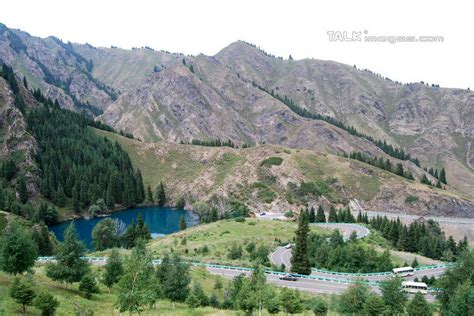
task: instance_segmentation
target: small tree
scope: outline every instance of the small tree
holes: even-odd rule
[[[328,304],[322,299],[318,297],[315,301],[313,307],[313,312],[315,316],[323,316],[327,315],[328,309]]]
[[[54,280],[69,283],[79,282],[85,274],[87,274],[90,270],[89,264],[81,258],[85,255],[86,249],[83,243],[79,240],[73,223],[71,223],[64,232],[64,242],[60,244],[58,252],[56,256],[56,264],[51,264],[47,267],[46,272],[47,276]]]
[[[110,292],[111,287],[118,282],[123,273],[123,266],[122,259],[117,249],[113,249],[109,257],[105,266],[105,272],[103,276],[102,283],[108,287]]]
[[[328,222],[336,222],[338,221],[337,214],[337,213],[334,207],[332,206],[331,206],[328,219]]]
[[[16,187],[16,189],[18,193],[20,201],[24,204],[25,203],[28,201],[29,195],[24,176],[20,176],[18,179]]]
[[[174,302],[184,302],[189,292],[189,284],[191,280],[189,273],[189,266],[181,261],[181,259],[176,255],[171,261],[166,271],[163,284],[162,283],[164,296],[172,301],[174,307]]]
[[[96,282],[95,278],[91,273],[87,273],[81,280],[79,286],[79,290],[82,291],[87,299],[90,299],[94,293],[99,293],[99,289]]]
[[[381,296],[375,294],[371,294],[367,299],[364,308],[365,311],[368,316],[375,316],[382,315],[385,309],[385,304]]]
[[[282,307],[286,314],[287,313],[292,314],[299,313],[303,311],[303,307],[300,300],[298,292],[287,288],[283,288],[280,295]]]
[[[296,231],[296,242],[291,259],[291,271],[296,273],[309,275],[311,272],[311,268],[309,263],[308,252],[308,236],[309,230],[308,215],[306,211],[300,212],[299,218],[298,227]]]
[[[155,201],[158,205],[159,206],[164,206],[166,203],[166,196],[164,187],[163,182],[160,181],[155,193]]]
[[[316,216],[314,208],[315,207],[311,207],[310,211],[309,212],[309,222],[311,223],[315,223],[316,221]]]
[[[21,274],[33,266],[37,256],[37,250],[36,245],[30,233],[16,221],[14,221],[9,223],[9,224],[3,233],[3,237],[0,240],[0,268],[4,271],[11,274]]]
[[[119,237],[117,233],[117,225],[118,225],[117,221],[111,218],[107,218],[102,220],[96,225],[92,231],[92,241],[95,249],[99,251],[118,246],[119,241]]]
[[[420,292],[417,292],[412,299],[408,305],[407,310],[409,316],[429,316],[433,315],[429,304],[424,297]]]
[[[181,230],[185,230],[187,227],[186,222],[184,216],[181,216],[179,222],[179,229]]]
[[[399,314],[403,313],[405,308],[405,304],[407,300],[407,294],[403,291],[402,286],[402,281],[400,277],[395,277],[381,282],[381,290],[383,299],[389,313],[394,314]]]
[[[369,290],[367,285],[362,283],[357,283],[349,286],[347,290],[339,297],[339,312],[343,314],[358,314],[362,313],[365,304],[369,295]]]
[[[33,300],[36,295],[30,283],[25,282],[16,277],[14,279],[10,289],[10,295],[18,304],[22,305],[23,314],[26,314],[26,307],[32,305]]]
[[[415,257],[413,261],[412,262],[411,266],[414,268],[418,267],[419,265],[419,264],[416,257]]]
[[[42,316],[50,316],[54,315],[54,313],[59,305],[59,301],[50,294],[45,292],[43,293],[39,293],[35,299],[34,298],[33,304],[35,307],[42,311]]]
[[[131,256],[125,259],[123,276],[120,279],[117,285],[118,291],[116,304],[121,312],[127,311],[132,314],[135,313],[141,313],[145,307],[153,305],[157,298],[158,288],[151,257],[148,251],[146,250],[144,241],[140,240],[132,251]]]
[[[320,223],[324,223],[326,222],[326,218],[324,210],[322,206],[323,205],[319,205],[316,217],[316,222]]]

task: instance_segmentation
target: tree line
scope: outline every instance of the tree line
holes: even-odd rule
[[[61,207],[72,203],[73,210],[77,213],[90,206],[100,199],[105,200],[107,207],[111,209],[117,204],[128,207],[141,203],[145,196],[142,178],[140,170],[134,171],[129,157],[117,142],[113,143],[104,137],[97,136],[89,127],[103,127],[82,115],[61,108],[56,104],[46,101],[43,105],[31,110],[27,115],[28,131],[37,139],[39,148],[36,160],[41,171],[41,177],[40,189],[43,196],[49,199],[55,204]]]
[[[377,216],[370,219],[362,215],[357,216],[363,222],[370,225],[370,227],[381,232],[382,236],[391,242],[392,245],[398,250],[419,253],[427,257],[437,260],[454,261],[466,251],[470,248],[466,237],[456,243],[451,235],[447,238],[437,222],[431,219],[424,222],[414,221],[408,225],[401,223],[400,219],[391,220],[386,217]]]
[[[226,141],[219,139],[212,139],[206,140],[192,139],[191,143],[184,141],[180,141],[181,144],[188,144],[200,146],[211,147],[223,147],[240,148],[235,144],[230,139]],[[242,144],[241,148],[247,148],[251,147],[251,145],[247,143],[243,143],[245,144]]]

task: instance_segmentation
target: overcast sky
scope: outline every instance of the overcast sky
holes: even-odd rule
[[[65,41],[91,44],[95,46],[115,46],[126,48],[146,46],[176,52],[213,55],[233,41],[242,40],[254,43],[269,52],[287,58],[290,53],[295,59],[310,58],[332,60],[369,69],[399,81],[408,82],[422,81],[439,84],[444,87],[474,88],[474,17],[474,2],[470,1],[351,1],[305,1],[211,0],[179,1],[125,0],[105,1],[3,0],[0,6],[0,21],[9,27],[22,29],[33,35],[43,37],[54,35]],[[364,41],[364,30],[370,36],[443,36],[443,42],[388,43],[384,42],[371,43]],[[349,36],[361,34],[361,42],[330,41],[328,32],[348,32]]]

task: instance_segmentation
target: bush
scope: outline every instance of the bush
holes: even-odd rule
[[[408,195],[405,200],[405,203],[408,204],[413,204],[419,201],[419,197],[418,196]]]
[[[277,165],[281,165],[283,161],[283,158],[279,157],[272,156],[274,157],[270,157],[264,160],[260,163],[260,166],[265,167],[270,167],[274,165],[279,166]]]
[[[35,299],[34,299],[33,303],[35,307],[42,311],[42,316],[52,316],[59,305],[59,301],[50,294],[45,292],[46,293],[39,293]]]

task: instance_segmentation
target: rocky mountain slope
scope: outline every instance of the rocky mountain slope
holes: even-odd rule
[[[188,141],[195,139],[231,139],[234,143],[273,144],[296,148],[313,149],[334,154],[342,152],[359,151],[388,158],[383,152],[371,143],[323,121],[306,119],[298,115],[269,92],[288,97],[301,107],[312,112],[330,116],[376,139],[383,139],[419,158],[423,166],[446,167],[448,184],[474,198],[474,154],[471,148],[474,137],[474,93],[466,90],[433,87],[422,84],[402,85],[373,73],[335,62],[310,59],[300,60],[286,60],[272,56],[252,45],[242,42],[233,43],[214,56],[187,56],[144,48],[129,50],[114,48],[96,48],[89,45],[64,43],[53,37],[41,39],[20,31],[0,26],[0,58],[14,67],[20,76],[24,75],[33,87],[38,87],[49,97],[58,98],[62,106],[86,110],[117,129],[123,129],[146,141],[164,140],[173,142]],[[409,162],[403,162],[419,179],[424,172]]]
[[[387,172],[358,161],[306,149],[293,149],[271,145],[264,145],[243,149],[237,149],[226,147],[208,147],[178,144],[166,142],[145,143],[108,132],[97,130],[96,132],[118,142],[129,154],[134,165],[142,170],[145,184],[154,189],[161,180],[164,184],[169,203],[173,205],[180,197],[184,198],[188,208],[195,208],[197,202],[221,208],[234,198],[246,202],[252,212],[267,211],[284,212],[288,210],[298,211],[300,207],[308,204],[314,206],[345,203],[356,197],[365,209],[424,215],[431,214],[449,216],[474,217],[474,203],[466,197],[449,191],[432,188]],[[303,197],[301,189],[311,193]]]

